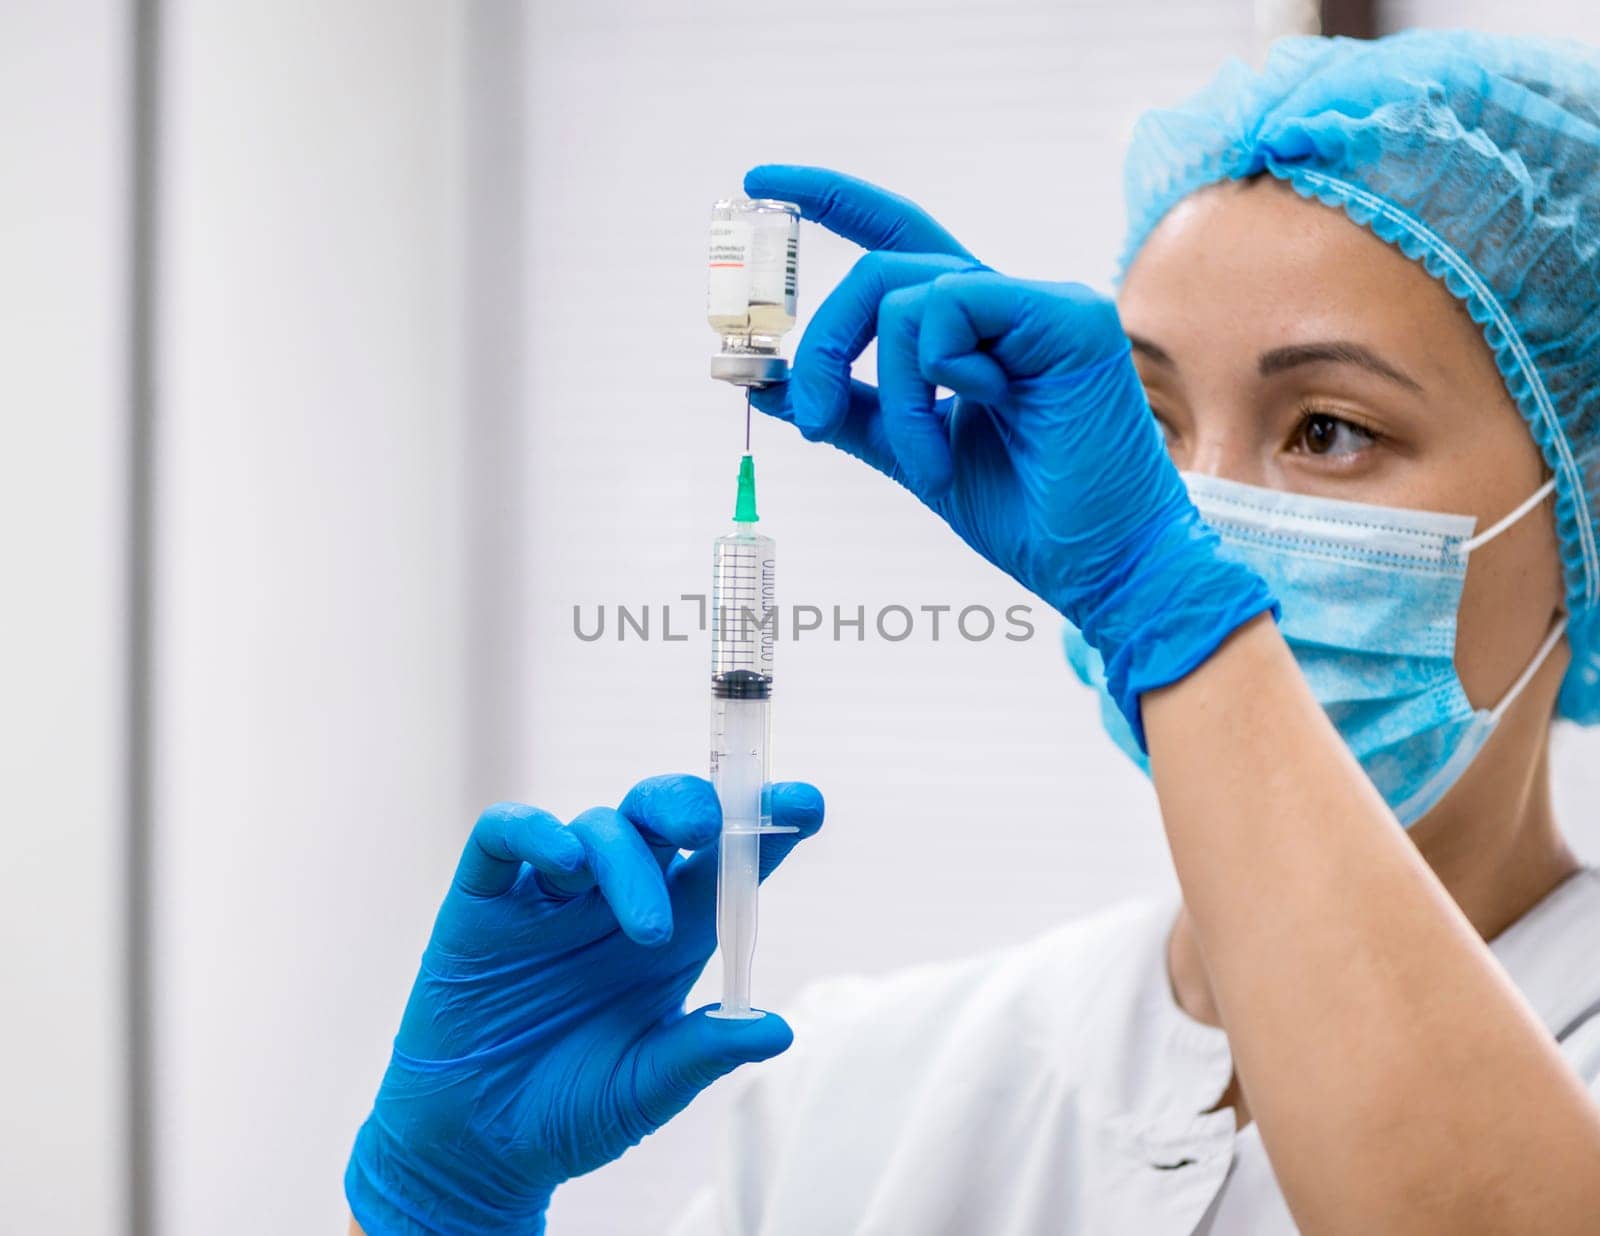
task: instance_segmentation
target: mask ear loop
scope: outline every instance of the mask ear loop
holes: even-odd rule
[[[1464,556],[1486,543],[1514,524],[1540,503],[1554,491],[1556,482],[1554,475],[1509,513],[1485,530],[1459,543],[1456,548],[1457,554]]]
[[[1561,614],[1555,620],[1550,630],[1526,667],[1490,712],[1491,723],[1497,723],[1539,670],[1566,630],[1568,623],[1567,614]],[[1553,475],[1526,499],[1510,512],[1483,531],[1459,543],[1455,550],[1460,557],[1465,557],[1513,525],[1550,495],[1555,489],[1556,479]]]
[[[1490,713],[1490,721],[1496,724],[1538,671],[1565,632],[1568,620],[1564,613],[1556,619],[1550,631],[1529,663]]]

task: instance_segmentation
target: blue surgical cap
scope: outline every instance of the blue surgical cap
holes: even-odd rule
[[[1480,328],[1513,398],[1556,480],[1556,522],[1563,568],[1573,660],[1562,685],[1557,714],[1584,723],[1600,722],[1600,54],[1582,45],[1459,31],[1413,31],[1373,41],[1295,37],[1277,42],[1260,72],[1234,61],[1185,105],[1146,114],[1137,125],[1125,169],[1130,235],[1120,263],[1123,272],[1162,217],[1183,198],[1206,185],[1268,173],[1290,184],[1300,195],[1335,207],[1422,266],[1462,302]]]

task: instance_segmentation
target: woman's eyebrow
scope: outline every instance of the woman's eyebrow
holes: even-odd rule
[[[1261,354],[1258,365],[1260,376],[1267,377],[1298,366],[1319,363],[1335,363],[1355,365],[1410,390],[1420,393],[1423,388],[1419,383],[1363,345],[1349,341],[1324,341],[1282,347]]]
[[[1174,365],[1172,358],[1166,351],[1154,343],[1137,335],[1129,334],[1128,338],[1133,351],[1146,357],[1153,362],[1170,367]]]

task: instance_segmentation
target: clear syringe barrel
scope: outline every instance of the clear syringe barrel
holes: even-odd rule
[[[794,831],[771,824],[769,749],[774,650],[777,633],[774,541],[755,532],[752,523],[736,523],[732,534],[714,541],[712,605],[712,712],[710,772],[722,809],[717,908],[718,943],[723,967],[723,1001],[713,1016],[747,1019],[763,1015],[751,1006],[751,977],[757,932],[760,843],[763,833]]]

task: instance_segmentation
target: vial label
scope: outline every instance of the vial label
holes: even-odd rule
[[[782,305],[791,316],[794,310],[794,272],[795,248],[789,240],[787,229],[767,227],[755,230],[750,243],[750,269],[749,296],[751,304]]]
[[[708,316],[722,318],[746,316],[750,297],[750,271],[752,230],[748,223],[738,220],[714,220],[710,230],[708,294]]]

